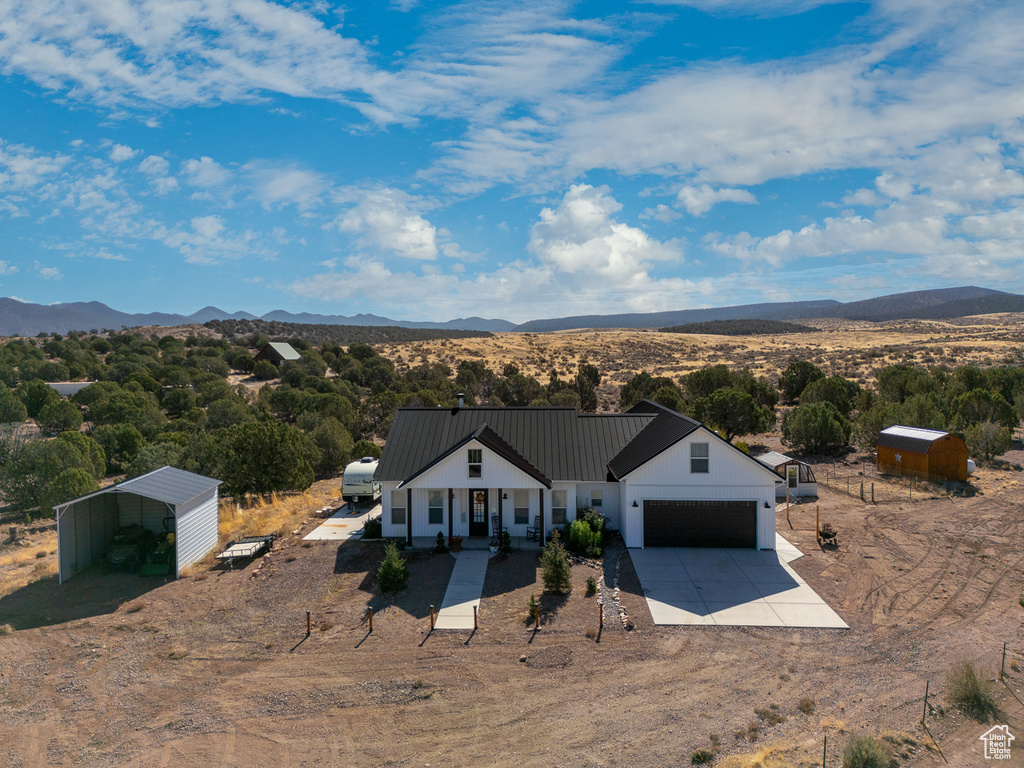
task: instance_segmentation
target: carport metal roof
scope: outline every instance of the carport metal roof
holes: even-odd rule
[[[130,493],[159,501],[171,505],[182,505],[220,485],[222,481],[178,469],[174,467],[166,466],[147,474],[100,490],[93,493],[55,506],[58,516],[65,508],[82,501],[105,493]]]

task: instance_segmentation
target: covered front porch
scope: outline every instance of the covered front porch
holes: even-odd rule
[[[522,536],[510,536],[512,548],[516,550],[531,549],[538,549],[544,546],[538,538],[529,538]],[[490,537],[463,537],[462,549],[476,551],[489,549]],[[436,545],[436,538],[414,536],[410,545],[407,541],[406,548],[418,550],[432,550]]]

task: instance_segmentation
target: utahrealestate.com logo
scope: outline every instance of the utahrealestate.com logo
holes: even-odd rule
[[[1009,760],[1011,756],[1011,743],[1015,738],[1010,731],[1007,725],[998,725],[991,728],[979,738],[984,742],[984,755],[986,759],[995,760]]]

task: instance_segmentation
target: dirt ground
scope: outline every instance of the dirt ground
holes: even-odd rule
[[[449,554],[409,552],[410,586],[393,598],[380,595],[374,575],[383,553],[379,544],[302,543],[301,537],[318,519],[279,541],[268,556],[233,570],[208,566],[177,582],[93,569],[58,587],[54,576],[42,578],[0,596],[0,620],[15,631],[0,638],[0,763],[9,766],[427,766],[689,766],[694,749],[718,749],[715,766],[820,766],[823,737],[828,736],[828,765],[839,765],[842,746],[851,734],[890,735],[908,766],[982,765],[980,734],[989,728],[957,714],[944,699],[945,671],[963,657],[997,675],[1007,641],[1006,684],[995,687],[1012,732],[1024,725],[1024,697],[1022,620],[1024,505],[1018,488],[985,493],[1014,472],[989,470],[974,498],[934,498],[875,506],[823,488],[820,517],[840,529],[840,547],[823,550],[814,539],[814,503],[779,513],[778,530],[806,553],[793,566],[850,624],[850,630],[654,627],[626,550],[615,544],[602,560],[573,566],[573,592],[565,598],[543,597],[540,630],[527,623],[529,596],[542,594],[537,548],[494,558],[488,569],[477,632],[429,632],[429,606],[440,606],[454,560]],[[928,731],[919,726],[926,680],[931,692]],[[601,583],[598,596],[585,596],[588,576]],[[598,602],[605,604],[605,625],[600,628]],[[306,610],[311,612],[312,633],[306,636]]]

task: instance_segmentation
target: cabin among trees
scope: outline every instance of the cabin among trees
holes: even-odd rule
[[[298,361],[301,357],[300,353],[294,349],[291,345],[285,342],[269,342],[253,357],[253,362],[268,361],[278,368],[283,362],[290,361]]]
[[[968,480],[968,449],[963,439],[942,431],[902,426],[893,426],[881,431],[877,443],[877,470],[882,473],[964,482]]]

